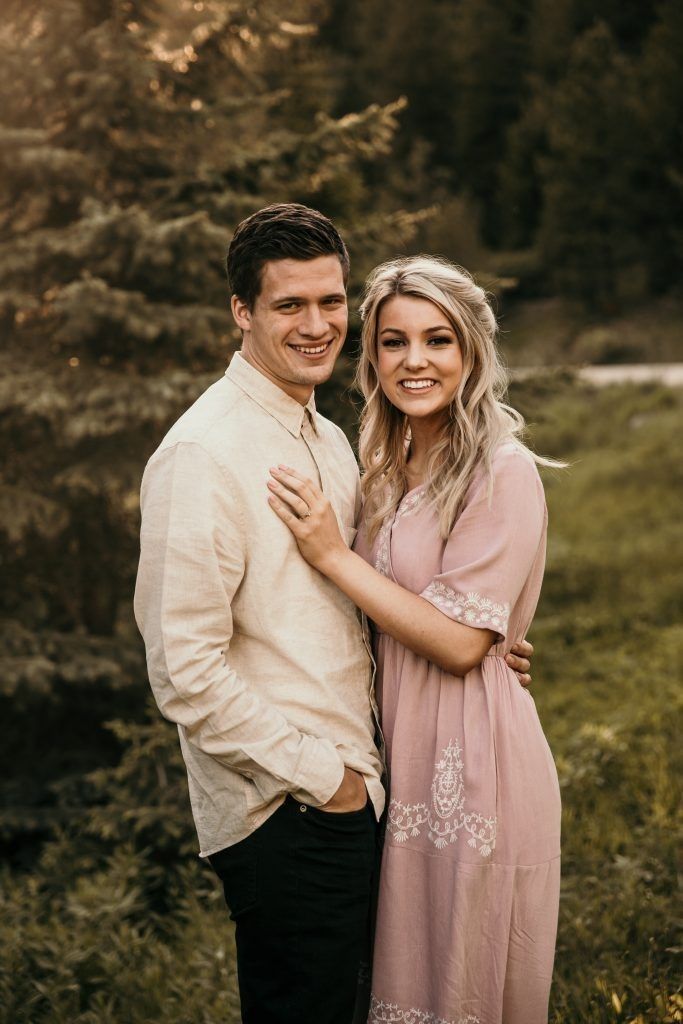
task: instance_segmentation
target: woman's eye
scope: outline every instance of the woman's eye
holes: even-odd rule
[[[429,339],[429,344],[437,344],[441,345],[446,344],[450,344],[452,339],[446,336],[436,336],[438,337],[433,337]]]
[[[399,338],[390,338],[382,340],[382,346],[386,348],[395,348],[403,345],[403,340]]]

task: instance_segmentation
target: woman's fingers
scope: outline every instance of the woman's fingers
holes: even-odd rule
[[[528,673],[531,667],[530,662],[527,658],[516,655],[511,652],[505,658],[508,665],[516,672],[522,674]]]
[[[268,498],[268,503],[278,516],[289,528],[293,532],[295,536],[298,536],[302,525],[302,521],[290,507],[273,493]]]
[[[523,640],[514,643],[511,647],[511,654],[518,655],[524,658],[529,659],[533,656],[534,648],[532,644],[527,640]]]
[[[267,485],[272,494],[276,495],[282,502],[285,502],[299,519],[307,517],[310,512],[310,507],[303,499],[276,480],[267,481]]]
[[[279,465],[277,468],[273,467],[270,470],[272,476],[281,483],[300,497],[306,503],[309,508],[318,500],[322,497],[322,493],[319,487],[311,480],[303,476],[289,466]]]

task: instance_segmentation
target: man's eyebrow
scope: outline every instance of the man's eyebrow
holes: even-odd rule
[[[272,300],[272,305],[276,305],[295,302],[296,303],[304,303],[308,301],[305,297],[296,295],[288,296],[283,296],[277,297]],[[346,301],[346,294],[343,292],[336,292],[323,296],[319,301],[325,302],[332,299]]]

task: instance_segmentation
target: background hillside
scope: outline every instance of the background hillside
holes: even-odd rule
[[[381,3],[377,0],[297,0],[287,5],[236,0],[5,0],[0,37],[0,567],[1,808],[0,1022],[14,1024],[237,1020],[229,924],[209,871],[197,862],[175,732],[149,709],[143,654],[131,615],[141,469],[168,425],[223,368],[237,341],[227,311],[222,259],[236,222],[264,202],[292,199],[318,206],[341,224],[352,254],[351,306],[369,268],[396,252],[438,251],[469,267],[496,296],[507,360],[517,366],[681,360],[683,240],[683,12],[676,2],[467,0]],[[562,777],[565,802],[565,880],[553,1021],[683,1021],[683,1002],[674,987],[673,936],[676,680],[681,670],[680,497],[681,394],[655,386],[593,390],[560,371],[512,388],[538,450],[570,459],[572,470],[546,481],[551,511],[550,568],[533,638],[538,645],[534,690]],[[350,395],[356,322],[346,354],[319,404],[354,436],[357,410]]]

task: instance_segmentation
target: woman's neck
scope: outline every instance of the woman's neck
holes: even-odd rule
[[[410,421],[411,438],[406,467],[406,473],[408,484],[411,489],[421,484],[425,479],[430,453],[440,439],[445,425],[442,419],[436,422],[432,420],[418,419]]]

